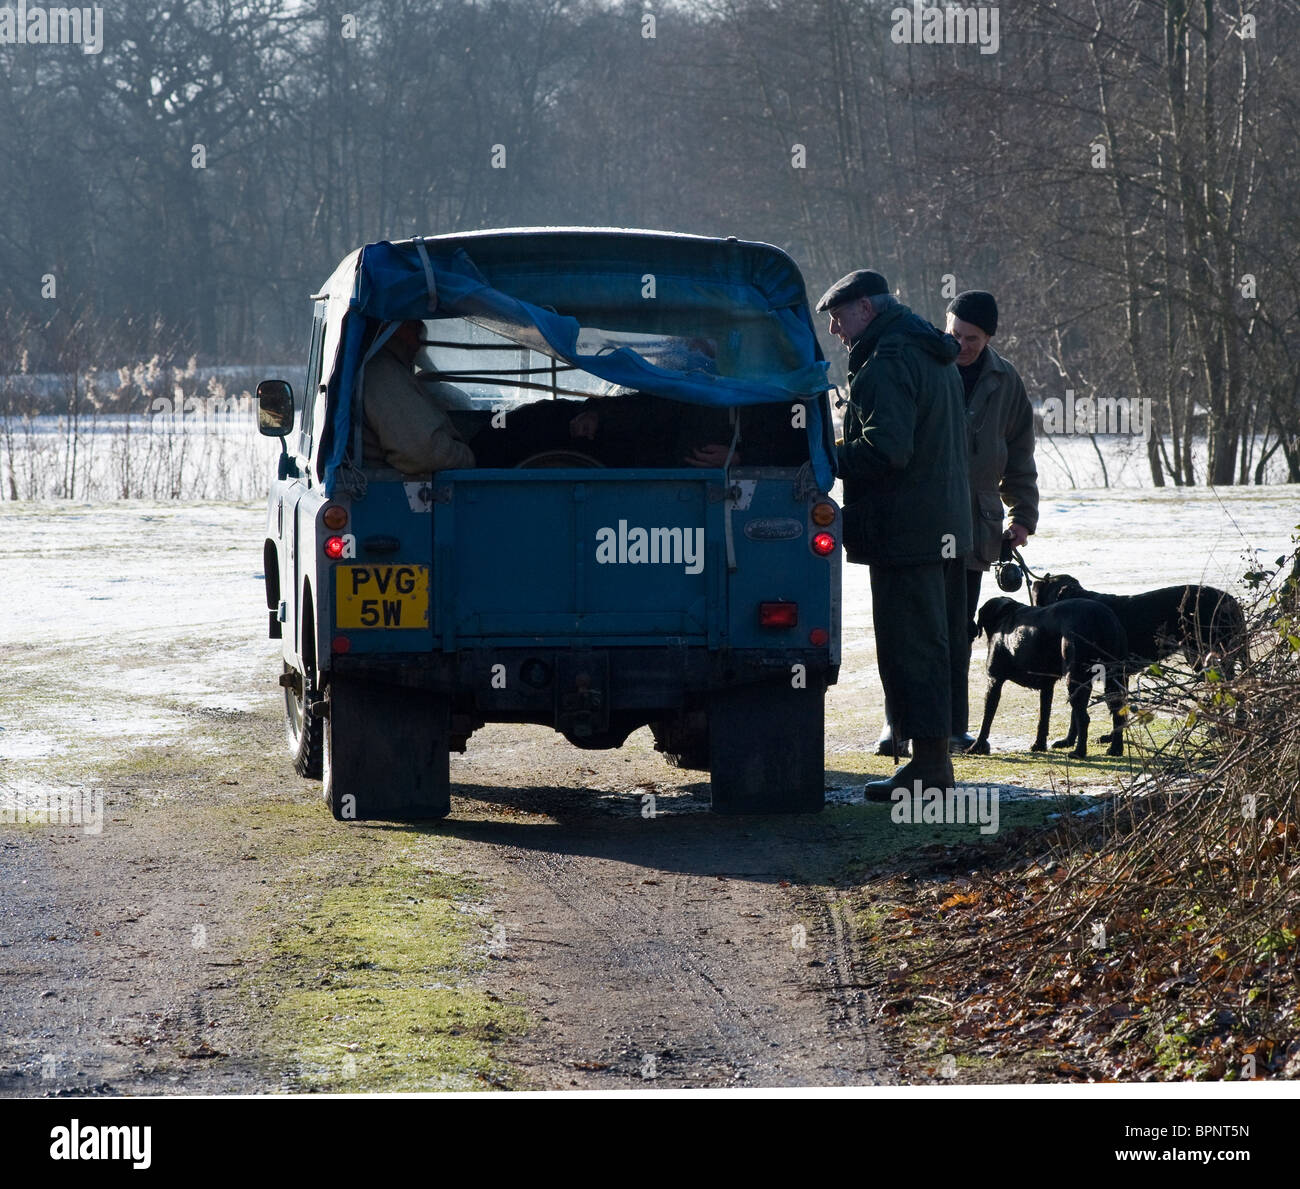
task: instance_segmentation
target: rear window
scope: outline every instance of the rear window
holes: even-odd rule
[[[439,398],[483,467],[517,466],[542,454],[555,454],[561,463],[571,450],[611,467],[681,467],[699,449],[711,446],[731,447],[734,436],[738,464],[797,466],[809,458],[807,434],[788,404],[754,406],[736,409],[690,405],[614,385],[584,371],[464,319],[436,319],[425,322],[424,346],[416,357],[417,374],[442,383]],[[653,364],[676,371],[713,370],[716,341],[700,336],[688,338],[596,328],[582,329],[578,346],[583,353],[631,349]],[[569,429],[572,421],[584,411],[589,398],[598,398],[598,432],[586,437]]]
[[[559,361],[464,319],[438,319],[425,323],[425,346],[417,356],[416,365],[422,375],[452,384],[464,397],[453,405],[465,409],[508,410],[549,397],[587,398],[627,392],[565,362]]]

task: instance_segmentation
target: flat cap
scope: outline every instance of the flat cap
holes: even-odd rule
[[[871,269],[858,269],[839,279],[823,294],[816,307],[817,312],[823,312],[844,303],[868,296],[884,295],[889,293],[889,288],[886,278],[881,274]]]

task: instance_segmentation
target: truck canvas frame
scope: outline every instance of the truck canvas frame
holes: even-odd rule
[[[486,231],[370,244],[346,257],[316,297],[305,393],[274,379],[258,386],[259,428],[282,443],[270,489],[264,556],[270,636],[280,639],[288,742],[300,774],[322,778],[325,800],[339,820],[440,818],[450,810],[450,759],[485,722],[545,723],[582,748],[612,748],[646,725],[672,763],[709,772],[713,809],[722,812],[813,812],[823,807],[823,705],[840,663],[840,510],[828,496],[835,477],[828,384],[800,273],[784,251],[759,243],[655,232],[577,228]],[[476,468],[406,476],[362,457],[366,365],[400,321],[423,321],[417,375],[458,393],[448,416],[479,459]],[[709,421],[722,445],[703,466],[662,447],[690,419]],[[618,441],[568,436],[569,418],[584,409],[633,427]]]

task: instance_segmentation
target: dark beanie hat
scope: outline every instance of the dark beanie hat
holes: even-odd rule
[[[884,276],[876,271],[865,269],[860,269],[843,276],[829,288],[817,303],[816,311],[823,312],[844,303],[863,297],[889,294],[889,286]]]
[[[992,294],[985,291],[967,291],[959,294],[950,301],[946,311],[959,319],[977,326],[990,336],[996,334],[998,319],[998,311],[996,302]]]

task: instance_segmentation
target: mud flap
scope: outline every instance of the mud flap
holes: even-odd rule
[[[324,797],[338,820],[421,820],[441,818],[450,812],[449,748],[450,744],[450,714],[447,700],[425,691],[334,676],[329,688],[329,715],[326,725],[323,771]]]
[[[711,700],[709,714],[709,760],[713,812],[729,814],[820,812],[824,805],[824,687],[793,689],[782,684],[743,687],[719,692]]]

